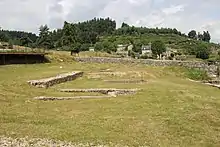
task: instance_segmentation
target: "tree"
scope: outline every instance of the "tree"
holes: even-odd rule
[[[94,50],[97,51],[103,51],[104,49],[103,43],[101,42],[97,42],[94,47]]]
[[[77,33],[76,30],[76,26],[65,21],[64,23],[63,30],[63,35],[61,39],[62,39],[62,46],[70,46],[76,42],[76,37]]]
[[[201,40],[202,41],[204,37],[203,34],[199,33],[198,34],[198,40]]]
[[[194,39],[196,39],[197,35],[196,31],[195,30],[191,30],[188,34],[188,37]]]
[[[42,25],[41,27],[40,25],[39,31],[40,31],[38,40],[37,41],[38,46],[45,48],[49,48],[51,44],[50,35],[49,36],[50,31],[49,33],[49,27],[46,25]]]
[[[121,28],[128,27],[130,26],[126,23],[124,21],[121,26]]]
[[[78,53],[79,52],[81,51],[82,44],[78,43],[74,43],[76,44],[71,45],[71,50]]]
[[[208,42],[210,42],[211,38],[211,36],[209,32],[208,31],[204,31],[203,34],[203,41]]]
[[[82,44],[80,48],[80,51],[89,51],[90,44]]]
[[[6,33],[2,32],[0,32],[0,41],[7,42],[8,42],[10,38],[9,37]]]
[[[166,51],[166,47],[164,43],[162,41],[158,40],[154,41],[153,41],[151,46],[152,52],[154,56],[160,55],[164,52]]]
[[[33,43],[33,41],[26,35],[24,36],[20,39],[20,44],[23,46],[31,46],[29,45]]]
[[[133,48],[132,51],[136,53],[140,53],[141,55],[142,49],[141,51],[142,44],[140,40],[135,41],[137,42],[133,42],[132,46],[133,44]]]
[[[196,49],[196,58],[207,59],[209,58],[210,52],[210,51],[206,44],[199,44]]]

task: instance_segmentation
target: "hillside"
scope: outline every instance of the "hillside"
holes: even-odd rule
[[[191,39],[185,36],[181,36],[176,34],[158,34],[160,35],[154,34],[147,34],[145,35],[131,35],[111,36],[103,36],[100,41],[107,41],[112,42],[116,44],[128,44],[131,42],[128,40],[133,39],[135,43],[136,42],[141,42],[141,44],[145,45],[156,40],[160,40],[164,42],[168,48],[170,48],[186,54],[190,54],[190,52],[193,52],[199,44],[204,43],[214,52],[220,50],[220,45],[214,43],[210,43],[197,40]]]
[[[155,41],[160,41],[165,44],[165,47],[171,50],[177,50],[178,54],[197,56],[197,57],[205,55],[204,59],[213,58],[215,61],[215,57],[220,49],[219,45],[210,42],[211,36],[208,31],[204,31],[203,34],[198,32],[194,31],[189,32],[187,35],[179,31],[175,28],[153,28],[141,27],[129,26],[129,24],[123,23],[120,28],[116,28],[116,21],[109,18],[94,18],[94,19],[82,22],[76,23],[64,22],[63,28],[58,29],[53,31],[46,25],[40,26],[39,31],[39,36],[30,33],[15,31],[8,31],[4,30],[0,31],[0,41],[7,41],[11,44],[24,46],[34,48],[42,48],[50,50],[75,50],[76,52],[87,51],[92,47],[97,51],[101,51],[111,53],[117,52],[117,46],[122,44],[123,45],[131,44],[135,47],[134,54],[141,52],[141,46],[146,45]],[[157,55],[162,55],[160,54],[154,55],[153,58],[157,57]],[[194,32],[194,34],[190,33]]]

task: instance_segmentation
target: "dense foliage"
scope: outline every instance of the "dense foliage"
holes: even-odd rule
[[[202,34],[198,32],[198,35],[197,32],[195,30],[191,30],[188,34],[188,37],[193,39],[200,40],[207,42],[210,42],[211,38],[211,36],[209,32],[208,31],[204,31],[203,34]]]
[[[203,44],[202,44],[198,45],[198,47],[196,49],[196,57],[199,58],[204,59],[208,59],[210,54],[210,50],[208,49],[207,45]]]
[[[121,44],[128,45],[133,45],[133,49],[132,51],[136,54],[141,53],[141,47],[148,44],[153,42],[152,46],[152,50],[154,55],[158,55],[168,47],[173,49],[177,49],[181,50],[184,54],[195,55],[200,58],[206,58],[203,56],[207,55],[204,50],[198,51],[198,47],[201,43],[206,42],[208,48],[217,46],[219,48],[217,45],[209,43],[211,36],[208,31],[204,31],[202,34],[193,30],[186,35],[174,28],[155,28],[139,27],[135,27],[123,22],[120,28],[116,28],[116,21],[109,18],[94,18],[94,19],[82,22],[76,23],[70,23],[65,21],[63,27],[59,29],[55,30],[51,30],[47,25],[40,26],[38,37],[36,34],[19,31],[14,31],[0,30],[0,41],[5,42],[9,42],[16,45],[49,49],[70,50],[88,51],[91,46],[97,51],[115,52],[117,49],[117,45]]]
[[[153,42],[152,45],[152,51],[153,55],[158,56],[156,55],[161,55],[162,53],[166,51],[166,47],[164,43],[162,41],[158,40],[157,40]]]
[[[20,31],[14,31],[4,30],[0,30],[0,41],[5,42],[9,42],[9,41],[13,42],[13,44],[19,45],[23,45],[25,41],[26,45],[27,44],[31,43],[36,42],[37,38],[37,35],[33,33],[31,33]]]

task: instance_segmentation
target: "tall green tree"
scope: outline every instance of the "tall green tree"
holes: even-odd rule
[[[73,24],[71,24],[65,21],[64,24],[63,31],[63,35],[61,39],[63,41],[61,41],[63,46],[70,46],[75,43],[76,43],[77,29],[75,25]]]
[[[133,49],[132,50],[133,52],[141,54],[142,50],[141,51],[142,44],[140,40],[138,40],[134,42],[133,42],[132,46],[133,44]]]
[[[211,38],[211,36],[209,32],[208,31],[204,31],[203,34],[203,41],[208,42],[210,42]]]
[[[47,25],[42,25],[41,27],[40,25],[39,32],[39,37],[37,41],[38,46],[41,47],[46,48],[50,48],[51,42],[50,37],[49,33],[50,35],[49,28]]]
[[[197,37],[197,32],[194,30],[192,30],[188,33],[188,37],[194,39],[198,38]]]
[[[121,26],[121,28],[128,27],[130,27],[127,23],[123,22]]]
[[[162,53],[166,51],[166,47],[164,43],[160,40],[155,40],[157,41],[153,41],[151,47],[153,55],[158,56],[156,55],[161,55]]]
[[[198,40],[201,40],[202,41],[204,37],[203,34],[199,33],[198,34]]]

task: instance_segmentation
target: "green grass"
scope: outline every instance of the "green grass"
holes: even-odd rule
[[[94,64],[77,63],[64,61],[63,63],[54,62],[49,64],[23,65],[16,65],[0,66],[0,136],[21,137],[29,136],[30,137],[49,138],[57,140],[62,140],[71,141],[75,143],[84,142],[106,144],[116,144],[132,146],[138,146],[143,145],[156,147],[159,146],[165,147],[176,146],[192,146],[205,147],[220,146],[220,90],[215,88],[198,83],[190,82],[186,77],[186,69],[162,67],[152,67],[140,65]],[[65,88],[103,88],[142,88],[143,90],[133,96],[120,96],[116,98],[106,99],[75,100],[71,101],[50,101],[46,102],[33,100],[32,98],[38,96],[73,96],[79,94],[69,93],[60,93],[56,89]],[[49,89],[40,89],[29,86],[26,81],[55,75],[59,73],[66,72],[80,70],[85,72],[84,77],[71,82],[55,86]],[[101,76],[101,79],[90,79],[86,76],[91,72],[98,72],[104,69],[108,69],[129,73],[124,77]],[[103,79],[144,79],[149,82],[142,84],[116,84],[103,82]],[[60,66],[64,67],[61,70]]]

